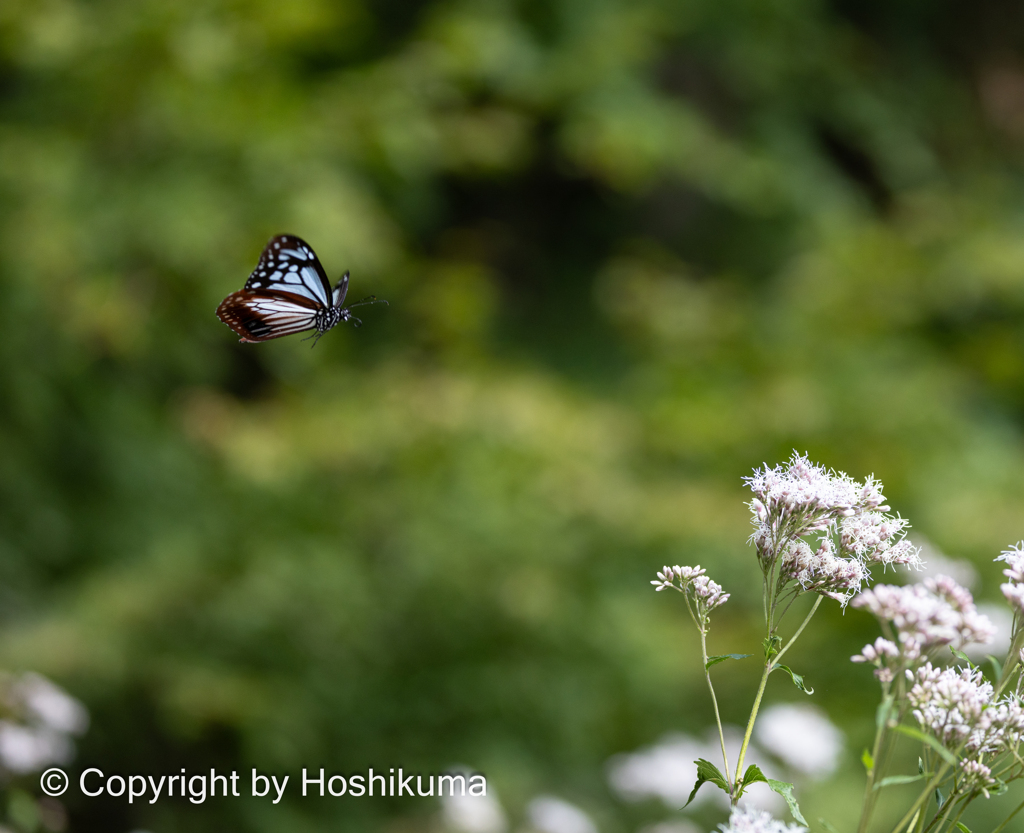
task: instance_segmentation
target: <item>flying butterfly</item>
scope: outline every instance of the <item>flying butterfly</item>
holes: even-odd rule
[[[217,316],[238,335],[242,343],[256,343],[311,330],[314,342],[343,320],[359,327],[361,321],[350,313],[352,308],[366,304],[386,303],[371,296],[347,307],[343,305],[348,290],[349,272],[345,272],[332,290],[324,269],[311,247],[304,240],[292,235],[277,235],[269,241],[242,290],[232,293],[218,307]]]

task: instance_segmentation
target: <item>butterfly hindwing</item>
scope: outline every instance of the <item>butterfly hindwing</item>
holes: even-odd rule
[[[317,328],[319,309],[317,303],[304,296],[283,292],[251,291],[244,289],[229,296],[219,306],[217,313],[221,320],[239,335],[244,342],[258,342]]]
[[[278,235],[271,239],[263,251],[256,267],[245,284],[245,289],[254,292],[284,292],[302,296],[324,307],[332,305],[332,291],[324,269],[310,246],[301,239],[293,235]]]

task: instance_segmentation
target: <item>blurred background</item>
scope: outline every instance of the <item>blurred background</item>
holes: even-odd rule
[[[6,765],[6,825],[25,831],[311,831],[617,833],[710,831],[726,814],[710,797],[679,814],[713,717],[699,669],[699,645],[679,596],[653,593],[649,581],[664,563],[701,564],[734,595],[713,621],[712,653],[756,651],[762,606],[741,477],[796,450],[861,479],[874,472],[919,541],[970,578],[980,601],[999,598],[996,554],[1024,534],[1024,8],[1011,2],[792,0],[3,0],[0,12],[0,660],[28,702],[48,679],[72,696],[52,759],[90,766],[124,774],[259,770],[293,775],[286,799],[135,802],[75,797],[39,804],[39,760]],[[791,657],[815,695],[773,677],[765,700],[833,751],[815,763],[785,754],[785,722],[758,735],[765,766],[794,781],[807,820],[852,829],[878,692],[869,670],[846,660],[877,632],[867,614],[828,603]],[[373,292],[391,304],[363,309],[363,328],[337,327],[313,349],[298,338],[245,346],[213,315],[221,298],[242,286],[268,237],[291,231],[313,245],[332,279],[351,269],[353,299]],[[302,766],[346,773],[395,767],[424,774],[459,765],[487,773],[491,800],[483,810],[424,799],[301,799],[294,784]],[[724,721],[742,725],[759,675],[755,659],[715,668]],[[1011,792],[963,819],[975,830],[1021,800]],[[913,788],[893,788],[878,813],[891,822]]]

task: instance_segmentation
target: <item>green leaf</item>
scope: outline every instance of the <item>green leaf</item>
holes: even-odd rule
[[[740,783],[737,798],[741,795],[746,788],[755,783],[762,782],[767,783],[768,779],[764,775],[762,771],[755,765],[751,764],[748,767]]]
[[[917,775],[897,775],[884,778],[874,786],[875,790],[881,789],[888,786],[906,784],[916,782],[925,778],[926,774],[919,774]]]
[[[973,833],[967,826],[960,822],[957,822],[955,826],[963,833]]]
[[[871,772],[874,768],[874,760],[869,750],[866,747],[862,753],[861,760],[867,772]]]
[[[821,826],[826,830],[826,833],[839,833],[838,829],[824,818],[819,818],[818,821]]]
[[[966,662],[969,667],[973,669],[977,667],[963,651],[950,646],[949,647],[951,652],[956,658]]]
[[[801,691],[809,695],[813,694],[813,689],[807,688],[801,675],[794,673],[788,666],[781,664],[773,666],[787,672],[790,676],[794,684]]]
[[[771,636],[764,639],[763,643],[764,655],[766,660],[769,660],[777,654],[782,645],[782,641],[780,637],[776,636]]]
[[[728,784],[725,778],[715,765],[704,759],[699,759],[694,763],[697,765],[698,779],[684,807],[691,803],[701,786],[706,782],[710,782],[718,786],[728,794],[729,790]]]
[[[751,654],[734,654],[718,655],[709,657],[705,665],[706,670],[719,663],[731,659],[737,660],[754,656]]]
[[[987,658],[993,667],[994,674],[993,678],[993,682],[997,682],[1001,679],[1003,671],[1002,663],[994,656],[988,654]]]
[[[789,783],[770,779],[765,779],[771,789],[784,798],[795,820],[801,825],[808,826],[807,822],[800,811],[799,807],[793,795],[794,785]]]
[[[935,738],[919,730],[908,726],[901,725],[894,727],[896,731],[925,743],[935,750],[946,762],[952,765],[956,765],[957,761],[956,757]]]

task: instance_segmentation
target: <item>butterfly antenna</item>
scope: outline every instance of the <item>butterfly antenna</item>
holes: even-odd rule
[[[380,303],[384,303],[386,305],[390,305],[385,299],[377,299],[376,296],[371,295],[355,303],[348,305],[349,309],[360,306]]]

